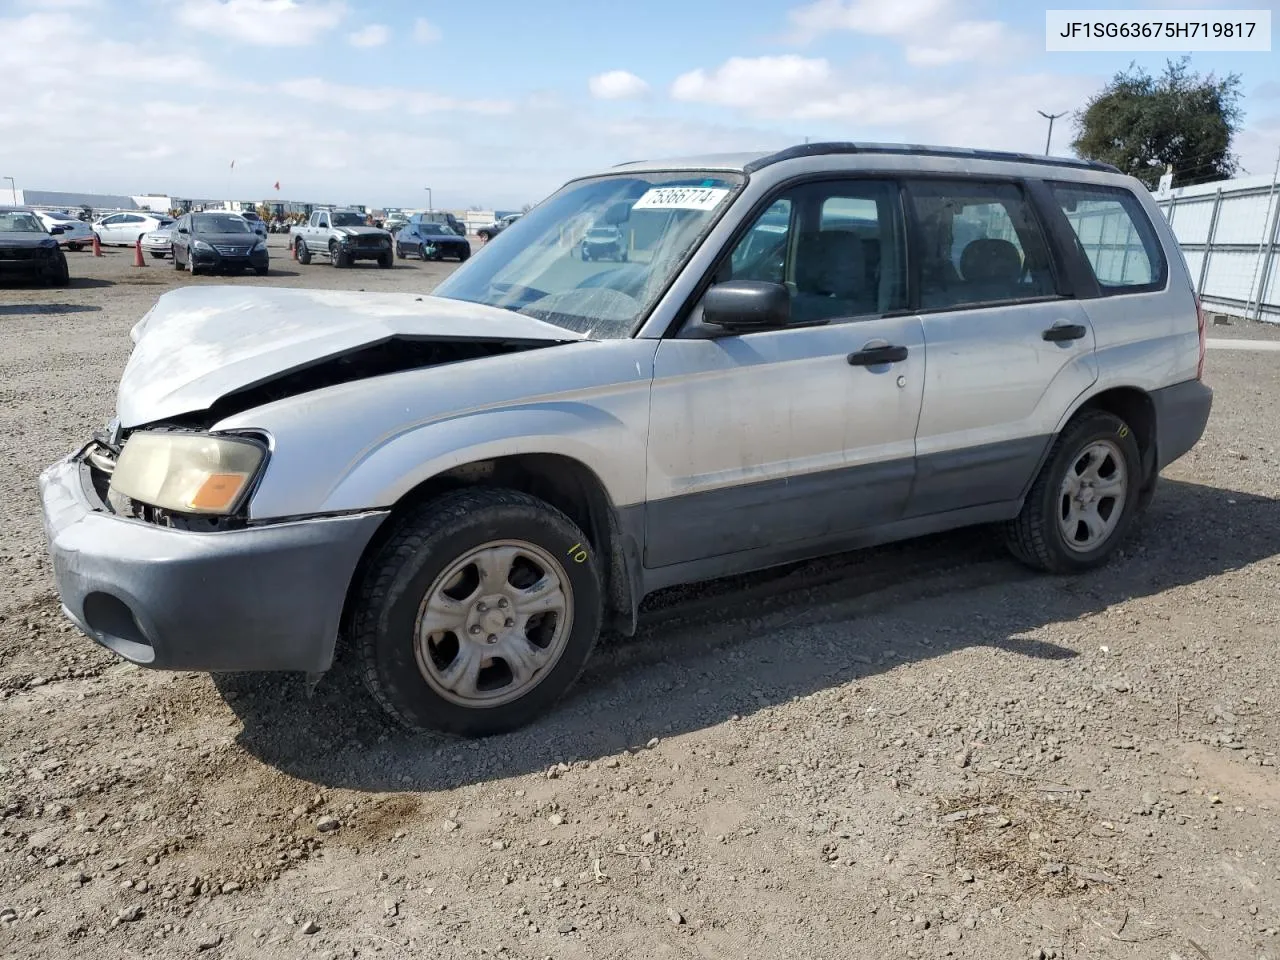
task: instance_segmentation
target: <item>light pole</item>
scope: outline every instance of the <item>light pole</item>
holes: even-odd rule
[[[432,189],[429,187],[424,187],[424,188],[428,194],[428,207],[429,205],[428,214],[434,213],[433,212]]]
[[[10,183],[12,201],[15,206],[17,205],[16,188],[14,177],[7,176],[2,178]]]
[[[1065,115],[1065,112],[1057,114],[1051,114],[1040,111],[1036,111],[1043,117],[1049,120],[1049,125],[1048,134],[1046,142],[1045,154],[1049,156],[1053,129],[1053,124],[1054,120]]]

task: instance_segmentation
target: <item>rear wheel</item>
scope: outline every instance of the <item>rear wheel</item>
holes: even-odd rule
[[[1079,572],[1103,565],[1120,545],[1136,514],[1142,485],[1140,450],[1130,427],[1116,415],[1094,410],[1070,422],[1059,437],[1027,497],[1020,515],[1006,526],[1006,542],[1014,556],[1031,567],[1056,573]]]
[[[372,559],[357,596],[352,628],[367,685],[382,707],[410,728],[482,737],[518,728],[547,711],[580,674],[598,637],[602,614],[601,574],[584,535],[567,517],[541,500],[517,491],[475,487],[447,494],[408,513]]]

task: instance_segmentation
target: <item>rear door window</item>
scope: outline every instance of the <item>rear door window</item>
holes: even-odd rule
[[[997,182],[924,180],[908,185],[918,233],[920,305],[922,309],[950,309],[985,303],[1041,299],[1058,294],[1045,238],[1029,201],[1018,184]]]
[[[1167,262],[1151,224],[1136,197],[1126,189],[1082,184],[1050,183],[1049,187],[1074,232],[1080,251],[1088,261],[1104,295],[1145,292],[1163,288],[1167,279]]]

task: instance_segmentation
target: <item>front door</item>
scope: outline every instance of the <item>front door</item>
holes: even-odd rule
[[[907,193],[917,229],[919,307],[929,359],[917,440],[917,479],[908,513],[914,516],[1016,501],[1031,482],[1061,417],[1097,377],[1093,326],[1079,301],[1064,295],[1066,281],[1055,263],[1034,207],[1020,183],[969,180],[925,180],[907,184]]]
[[[914,435],[924,383],[923,335],[918,317],[899,314],[905,302],[905,246],[898,191],[894,184],[870,179],[810,183],[784,192],[757,219],[716,271],[716,280],[749,279],[785,284],[791,292],[793,320],[812,325],[704,339],[674,337],[661,342],[655,358],[647,487],[645,566],[652,567],[753,552],[761,561],[808,544],[835,543],[852,532],[901,518],[914,474]],[[884,345],[899,348],[900,359],[877,362],[863,351]]]

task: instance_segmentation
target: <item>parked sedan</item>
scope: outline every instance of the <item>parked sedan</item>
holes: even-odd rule
[[[396,233],[396,255],[403,260],[411,254],[423,259],[441,260],[446,257],[455,257],[461,262],[466,261],[471,253],[470,244],[466,237],[458,235],[446,222],[411,222]]]
[[[616,226],[607,225],[594,227],[588,231],[581,243],[581,256],[584,261],[599,260],[619,260],[624,262],[628,259],[624,237]]]
[[[188,269],[193,275],[198,272],[239,271],[251,266],[258,275],[266,275],[269,270],[269,257],[266,239],[259,237],[244,218],[232,213],[206,212],[185,215],[178,220],[171,235],[174,269]]]
[[[57,238],[60,245],[73,251],[78,251],[91,244],[93,233],[90,225],[72,214],[55,211],[35,211],[36,215],[48,230],[54,227],[62,227],[62,232]]]
[[[172,250],[172,234],[177,221],[158,228],[144,235],[142,239],[142,247],[151,257],[159,259],[171,254]]]
[[[55,286],[65,286],[69,281],[69,272],[66,258],[58,243],[58,237],[62,235],[61,227],[46,228],[38,216],[30,211],[12,207],[0,207],[0,276],[24,276],[35,279],[41,279]]]
[[[117,245],[132,246],[144,235],[158,228],[173,223],[172,217],[140,211],[132,213],[116,213],[103,218],[93,225],[93,231],[97,234],[102,245]]]

